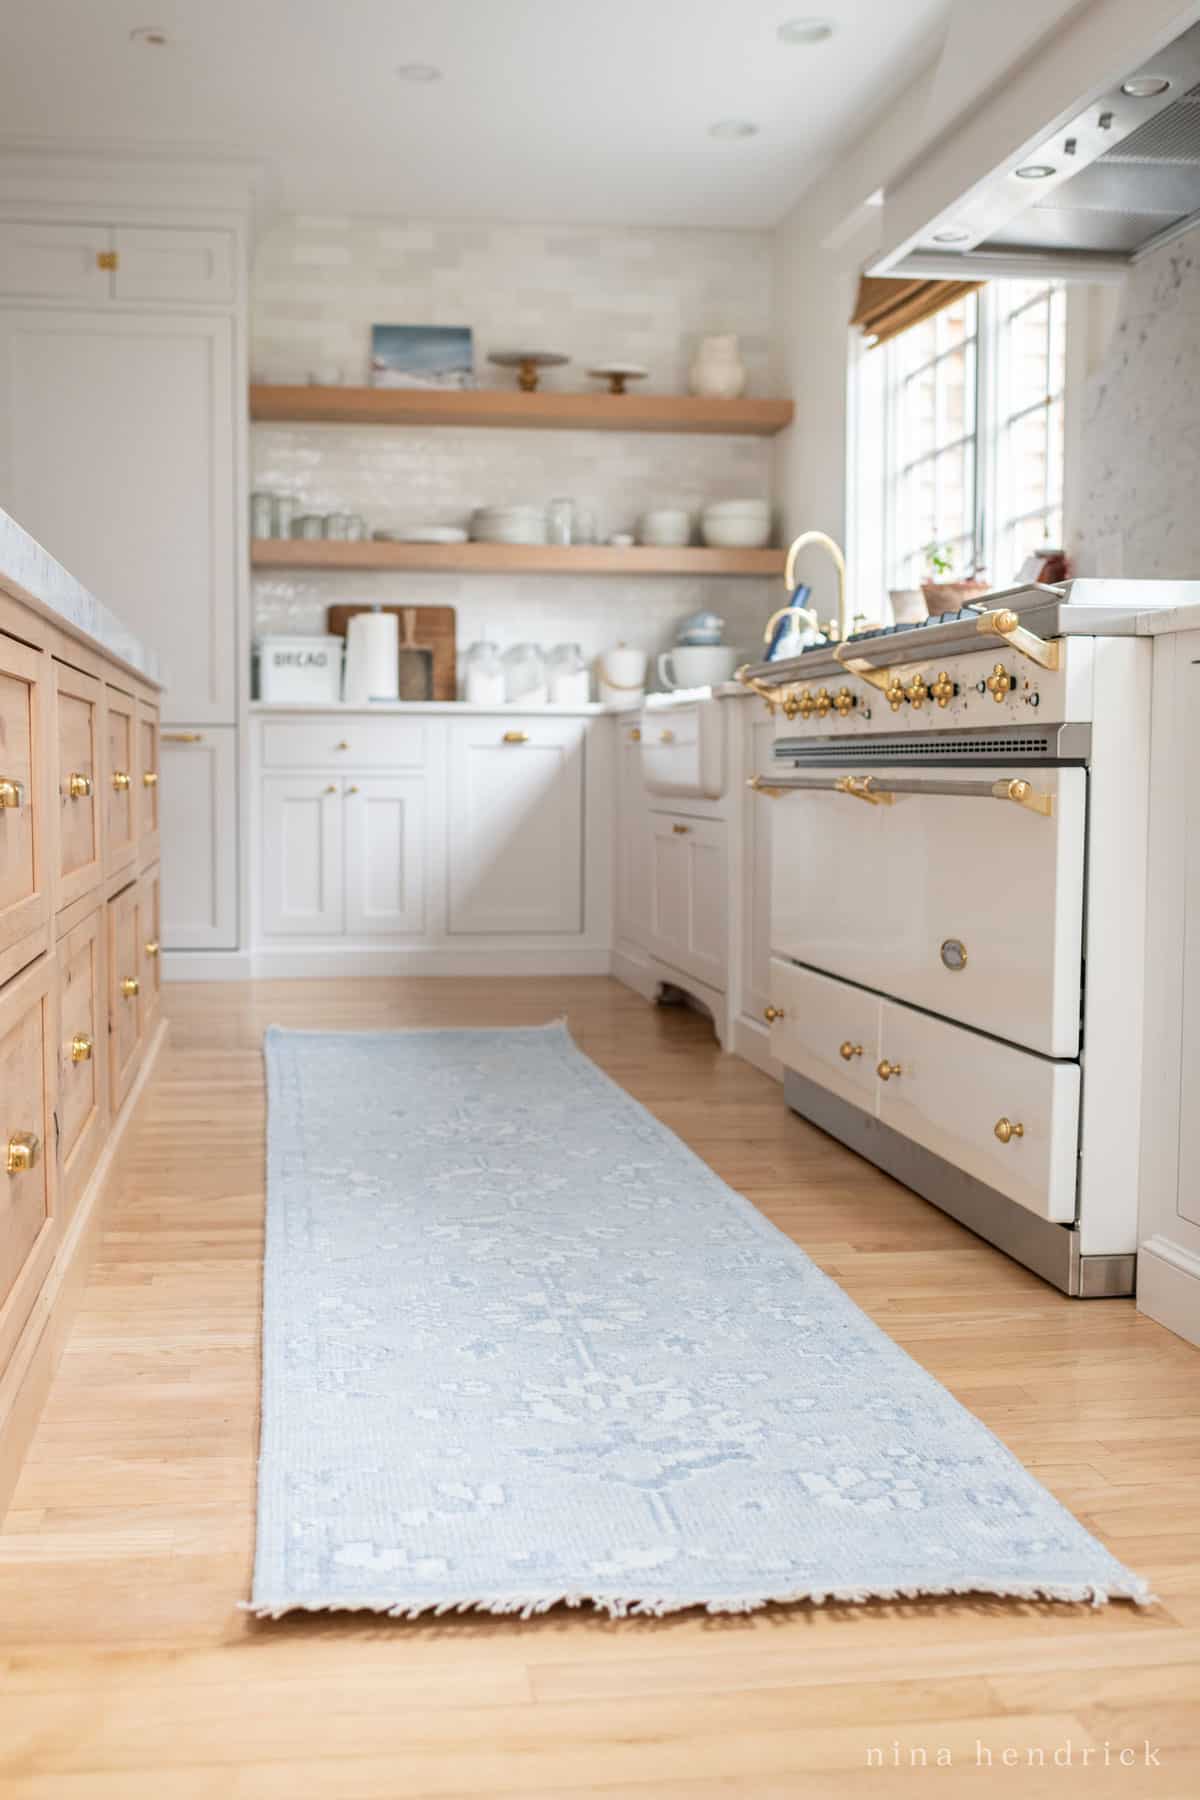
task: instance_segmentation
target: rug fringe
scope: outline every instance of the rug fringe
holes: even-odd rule
[[[747,1614],[771,1605],[849,1603],[971,1596],[1078,1604],[1089,1603],[1096,1609],[1116,1600],[1128,1600],[1141,1607],[1159,1603],[1146,1581],[1108,1588],[1093,1583],[1051,1584],[1031,1582],[993,1583],[969,1582],[902,1586],[809,1587],[757,1595],[717,1598],[638,1598],[580,1593],[501,1596],[450,1601],[389,1599],[369,1600],[318,1599],[278,1604],[241,1602],[238,1608],[262,1620],[276,1620],[292,1612],[369,1612],[413,1621],[429,1613],[436,1617],[477,1612],[528,1620],[559,1606],[574,1608],[589,1605],[615,1619],[662,1616],[688,1610],[702,1610],[710,1614]]]

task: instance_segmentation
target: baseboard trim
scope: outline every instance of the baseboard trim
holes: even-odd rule
[[[662,979],[649,960],[639,955],[617,948],[612,953],[610,971],[613,977],[651,1003],[655,1002]]]
[[[8,1507],[78,1309],[98,1242],[110,1183],[119,1170],[117,1154],[137,1112],[168,1030],[166,1020],[161,1020],[147,1045],[135,1082],[113,1124],[93,1172],[0,1381],[0,1523]]]
[[[1139,1310],[1189,1343],[1200,1346],[1200,1257],[1186,1247],[1156,1233],[1142,1242],[1139,1248],[1137,1301]]]
[[[739,1016],[733,1022],[730,1047],[733,1053],[745,1060],[776,1081],[782,1083],[784,1073],[782,1064],[770,1053],[770,1034],[765,1027],[744,1016]]]
[[[441,945],[435,948],[372,948],[329,946],[254,950],[249,953],[249,975],[255,979],[286,978],[339,978],[359,976],[458,976],[483,977],[608,975],[612,966],[609,947],[472,948]]]

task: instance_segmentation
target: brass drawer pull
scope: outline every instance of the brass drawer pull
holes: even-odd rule
[[[39,1159],[40,1143],[36,1134],[28,1131],[20,1131],[13,1134],[8,1140],[6,1154],[6,1173],[12,1175],[27,1172],[35,1167]]]
[[[527,743],[529,739],[529,734],[521,730],[510,730],[503,733],[502,743],[515,745]]]
[[[96,265],[99,270],[113,272],[119,268],[119,253],[114,250],[105,250],[96,252]]]
[[[673,730],[665,729],[660,732],[660,742],[665,745],[669,745],[675,743],[675,734]]]
[[[187,732],[165,731],[161,733],[161,741],[178,744],[197,744],[204,741],[204,734],[200,732]]]
[[[902,1073],[901,1065],[892,1063],[885,1058],[877,1066],[876,1072],[879,1078],[885,1082],[894,1077],[900,1077]]]
[[[769,1025],[785,1017],[785,1010],[769,1005],[764,1009],[763,1017]]]
[[[147,957],[152,958],[158,957],[160,950],[160,945],[158,939],[152,939],[145,942],[144,947],[144,952]]]
[[[631,742],[637,743],[641,742],[642,734],[639,727],[633,727],[630,732],[629,736]]]
[[[125,792],[131,788],[131,778],[127,771],[114,771],[111,779],[113,789],[119,792]]]
[[[333,747],[338,751],[347,751],[351,748],[349,742],[345,740],[341,740]]]
[[[1023,1123],[1010,1121],[1007,1117],[1001,1117],[994,1126],[994,1135],[1001,1143],[1006,1144],[1014,1138],[1023,1138],[1025,1129]]]
[[[689,834],[691,829],[687,824],[675,823],[672,826],[672,833],[680,836]]]
[[[143,784],[146,788],[154,788],[158,783],[159,778],[157,771],[145,771],[142,776]]]
[[[137,996],[140,990],[139,980],[135,977],[126,977],[120,981],[120,994],[127,999],[131,999]]]
[[[855,1058],[863,1056],[863,1046],[854,1044],[847,1039],[839,1046],[839,1054],[844,1061],[848,1062]]]
[[[24,791],[23,784],[16,780],[5,778],[0,778],[0,809],[20,809],[24,802]]]
[[[94,1045],[93,1039],[88,1033],[78,1033],[73,1036],[70,1047],[71,1061],[76,1064],[92,1060]]]
[[[92,780],[89,774],[78,772],[70,773],[67,779],[66,789],[68,796],[72,799],[88,798],[92,792]]]

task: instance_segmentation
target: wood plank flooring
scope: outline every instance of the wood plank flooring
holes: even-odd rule
[[[1200,1362],[1195,1351],[1120,1302],[1069,1302],[786,1110],[776,1085],[744,1063],[720,1054],[704,1021],[684,1010],[655,1010],[614,982],[583,980],[360,981],[168,986],[172,1035],[127,1158],[125,1190],[108,1217],[100,1257],[0,1542],[0,1793],[8,1800],[385,1800],[490,1796],[748,1800],[973,1793],[1190,1800],[1200,1791]],[[331,1028],[538,1023],[565,1012],[580,1046],[815,1257],[886,1329],[989,1425],[1161,1598],[1153,1608],[1044,1607],[979,1598],[618,1622],[564,1610],[526,1624],[477,1616],[410,1623],[346,1615],[257,1623],[242,1612],[252,1553],[263,1178],[262,1028],[270,1022]]]

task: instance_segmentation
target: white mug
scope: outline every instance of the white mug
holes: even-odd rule
[[[730,646],[686,646],[680,645],[660,654],[657,663],[659,680],[667,689],[714,686],[731,679],[737,665],[738,651]]]

